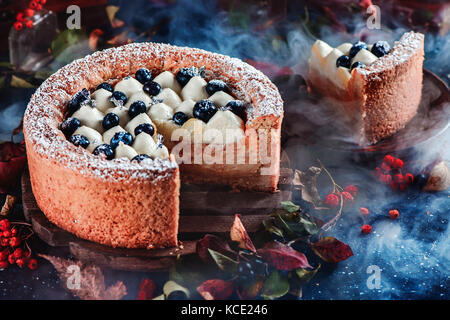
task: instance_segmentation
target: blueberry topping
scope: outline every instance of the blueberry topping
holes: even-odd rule
[[[67,138],[71,136],[81,125],[81,122],[76,118],[71,118],[73,117],[66,119],[62,124],[61,122],[60,128],[66,137]]]
[[[152,76],[151,71],[145,68],[138,69],[135,75],[136,79],[137,80],[141,83],[144,84],[151,80]]]
[[[355,62],[351,65],[351,70],[353,70],[355,68],[365,68],[366,66],[365,64],[359,61]]]
[[[229,102],[228,102],[226,106],[225,107],[226,110],[229,110],[239,117],[245,121],[246,114],[245,111],[245,106],[243,101],[237,100],[233,100]]]
[[[176,112],[173,117],[173,119],[174,123],[180,126],[181,126],[188,120],[188,116],[183,112]]]
[[[97,90],[102,89],[112,92],[114,91],[112,87],[109,83],[105,82],[104,82],[100,84],[99,84],[96,89]]]
[[[133,141],[133,138],[131,134],[127,132],[123,131],[119,132],[116,132],[112,139],[111,137],[110,144],[111,148],[114,149],[118,146],[120,142],[123,142],[124,144],[131,145]]]
[[[124,95],[126,94],[120,91],[114,91],[112,97],[114,99],[118,101],[122,101],[123,103],[124,106],[128,100],[126,95]]]
[[[194,67],[191,67],[187,68],[183,68],[179,70],[176,76],[176,79],[181,86],[185,86],[193,76],[198,76],[204,77],[204,71],[200,68],[201,69]]]
[[[107,114],[106,114],[102,122],[102,127],[106,130],[107,130],[118,125],[119,125],[119,117],[117,114],[113,113],[109,113]]]
[[[350,57],[346,55],[342,55],[344,56],[340,56],[336,61],[336,65],[337,67],[341,67],[350,68],[351,62]]]
[[[152,96],[156,96],[157,95],[161,92],[162,88],[161,87],[157,82],[151,81],[144,84],[143,89],[146,93]]]
[[[193,112],[194,117],[203,121],[206,123],[212,118],[217,111],[217,108],[212,101],[205,99],[206,100],[201,100],[199,101],[194,105]]]
[[[80,108],[83,102],[86,102],[90,100],[90,92],[85,88],[80,91],[76,93],[68,103],[67,108],[70,114],[72,114]]]
[[[93,152],[94,155],[100,155],[102,154],[106,156],[106,159],[110,160],[114,158],[114,151],[109,144],[101,144],[96,147]]]
[[[355,43],[350,50],[350,51],[349,55],[351,59],[352,58],[357,55],[358,52],[363,49],[368,49],[368,47],[366,43],[361,41],[359,41]]]
[[[144,102],[140,100],[137,100],[131,104],[129,109],[128,111],[128,115],[129,115],[131,119],[142,113],[145,113],[147,108]]]
[[[389,44],[385,41],[377,41],[372,47],[371,51],[375,56],[380,57],[384,56],[385,54],[389,53],[390,49],[391,49]]]
[[[255,273],[250,263],[246,261],[243,261],[239,262],[237,269],[238,276],[240,281],[243,282],[249,281],[253,279],[255,277]]]
[[[131,161],[135,161],[140,162],[146,159],[150,159],[150,157],[148,155],[144,154],[140,154],[131,159]]]
[[[228,91],[228,87],[226,83],[220,80],[215,79],[210,81],[209,81],[206,87],[206,90],[209,95],[213,95],[215,92],[222,91],[226,92]]]
[[[89,146],[90,143],[88,139],[84,136],[80,134],[76,134],[76,135],[71,136],[69,140],[72,143],[76,146],[80,146],[85,149]]]
[[[137,126],[134,131],[135,136],[139,135],[142,132],[144,132],[150,135],[151,136],[153,136],[155,131],[153,125],[149,123],[142,123]]]

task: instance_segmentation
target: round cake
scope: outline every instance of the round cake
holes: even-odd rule
[[[283,102],[277,89],[266,76],[241,60],[197,49],[153,43],[138,43],[97,52],[62,68],[47,79],[37,90],[31,99],[24,116],[24,131],[32,189],[38,205],[52,223],[82,238],[114,247],[141,248],[154,248],[176,246],[178,229],[180,170],[182,182],[224,184],[234,188],[276,192],[279,177],[280,133],[283,114]],[[170,137],[179,127],[195,134],[198,124],[203,135],[210,126],[213,133],[233,129],[237,132],[230,141],[218,141],[214,136],[199,143],[199,152],[204,153],[213,145],[215,158],[220,150],[220,158],[224,159],[241,147],[245,147],[243,162],[180,161],[180,155],[172,153],[178,145]],[[190,76],[182,81],[184,73]]]

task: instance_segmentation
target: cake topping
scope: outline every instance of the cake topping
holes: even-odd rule
[[[76,93],[68,103],[67,106],[68,112],[71,114],[78,110],[81,106],[82,104],[86,104],[90,99],[90,92],[85,88],[80,91]]]
[[[114,150],[107,144],[100,144],[94,149],[93,154],[96,155],[103,155],[107,158],[106,159],[110,160],[114,158]]]
[[[141,100],[137,100],[130,105],[128,112],[129,117],[132,119],[138,115],[138,114],[145,113],[147,110],[146,104],[142,101]]]
[[[111,148],[115,149],[119,144],[121,142],[126,143],[124,144],[131,145],[133,142],[133,138],[131,134],[127,132],[123,131],[122,131],[114,134],[113,138],[110,140],[110,144]]]
[[[146,159],[152,159],[146,154],[140,154],[138,155],[131,159],[133,160],[130,161],[135,161],[140,162]]]
[[[225,92],[229,91],[227,84],[224,81],[216,79],[212,79],[214,80],[209,81],[206,87],[206,90],[209,95],[213,95],[215,93],[219,91],[225,91]]]
[[[75,146],[79,146],[85,149],[89,146],[90,143],[88,139],[84,136],[80,134],[75,134],[70,137],[69,141],[75,145]]]
[[[245,106],[243,101],[237,100],[233,100],[229,102],[228,102],[224,109],[227,110],[229,110],[238,116],[242,119],[245,120]]]
[[[147,82],[143,87],[144,92],[152,96],[154,96],[158,95],[161,91],[162,89],[160,84],[154,81],[149,81],[151,82]]]
[[[181,86],[185,86],[189,81],[191,78],[196,76],[203,77],[205,76],[204,68],[188,67],[190,68],[183,68],[179,70],[176,76],[176,79]]]
[[[340,67],[350,68],[351,61],[349,56],[345,55],[341,55],[336,61],[336,66],[338,67],[342,66]]]
[[[380,57],[384,56],[384,55],[389,53],[390,49],[391,49],[389,44],[385,41],[378,41],[372,46],[371,51],[375,56]]]
[[[104,82],[100,84],[99,84],[96,89],[96,90],[103,89],[111,92],[112,93],[114,91],[112,87],[109,83],[105,82]]]
[[[141,83],[144,84],[150,81],[152,76],[151,71],[145,68],[140,68],[142,69],[137,70],[135,74],[136,80],[137,80]]]
[[[350,58],[354,58],[358,53],[360,50],[365,49],[367,50],[368,48],[367,44],[365,42],[359,41],[354,44],[353,45],[350,50],[349,53]]]
[[[179,111],[174,114],[173,119],[174,123],[180,126],[181,126],[187,121],[189,117],[183,112],[181,111]]]
[[[125,93],[120,91],[114,91],[111,98],[111,102],[113,102],[115,106],[124,106],[127,102],[127,97]]]
[[[139,124],[134,130],[134,132],[135,136],[139,135],[142,132],[144,132],[151,136],[153,136],[155,132],[155,130],[152,124],[150,123],[141,123],[143,124]]]
[[[355,68],[365,68],[366,66],[365,64],[359,61],[357,61],[353,63],[351,67],[351,71],[352,70]]]
[[[213,102],[207,99],[203,100],[201,100],[196,103],[193,109],[193,113],[194,117],[201,120],[206,123],[212,118],[217,111],[217,109]]]
[[[118,114],[112,113],[108,113],[108,115],[107,113],[103,119],[102,124],[102,125],[105,130],[108,130],[114,127],[119,125],[119,116],[116,115]]]
[[[75,131],[77,129],[81,126],[81,122],[76,118],[71,117],[67,119],[60,125],[61,132],[62,131],[66,137],[67,138],[69,138]]]

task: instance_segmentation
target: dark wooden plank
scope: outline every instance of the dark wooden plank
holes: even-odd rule
[[[229,232],[234,220],[234,215],[229,215],[227,216],[180,216],[179,231],[181,234],[190,233],[227,233]],[[241,219],[243,224],[248,232],[255,232],[260,227],[263,220],[268,218],[267,214],[260,215],[241,215]]]

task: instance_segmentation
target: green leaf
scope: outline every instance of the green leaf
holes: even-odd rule
[[[300,208],[299,206],[295,204],[290,201],[284,201],[280,203],[282,208],[290,213],[296,212],[300,210]]]
[[[12,75],[11,81],[10,83],[11,87],[24,88],[33,88],[36,86],[34,86],[25,80],[14,75]]]
[[[321,266],[320,264],[313,270],[309,270],[301,268],[295,270],[295,272],[297,276],[299,281],[303,284],[304,284],[310,281],[317,273]]]
[[[279,298],[283,296],[289,292],[290,285],[287,278],[282,276],[280,272],[275,269],[268,278],[264,282],[262,291],[261,296],[267,299],[274,299]]]
[[[52,41],[51,46],[51,51],[53,55],[58,62],[62,64],[71,62],[75,59],[83,56],[90,52],[86,35],[83,30],[77,29],[72,30],[68,29],[59,34],[56,39]]]
[[[230,258],[218,252],[208,248],[208,250],[214,260],[219,268],[223,271],[228,272],[234,275],[237,271],[238,262],[233,260]]]
[[[283,238],[284,237],[283,232],[281,229],[276,226],[275,225],[272,219],[266,219],[268,220],[263,220],[263,222],[262,222],[264,227],[267,232],[271,233]]]
[[[204,281],[207,280],[208,275],[206,275],[204,271],[200,268],[195,267],[191,264],[188,265],[181,262],[183,261],[179,261],[174,267],[172,267],[169,273],[169,279],[185,287],[190,288],[195,288]]]

